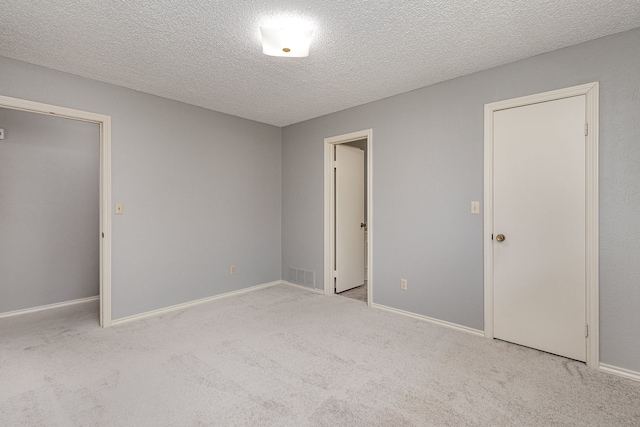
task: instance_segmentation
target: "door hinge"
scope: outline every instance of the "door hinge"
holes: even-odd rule
[[[332,165],[334,169],[337,168],[337,160],[333,160],[332,163]]]
[[[333,277],[336,278],[337,278],[338,273],[337,270],[334,270],[333,273]]]
[[[104,238],[104,231],[102,234],[102,238]]]
[[[588,337],[589,335],[589,329],[588,324],[585,324],[585,337]]]
[[[584,131],[584,135],[587,136],[588,136],[588,123],[585,123]]]

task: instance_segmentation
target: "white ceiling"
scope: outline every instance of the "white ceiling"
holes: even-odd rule
[[[369,1],[365,0],[276,0],[272,1],[226,0],[1,0],[0,18],[0,55],[32,63],[266,123],[283,126],[369,102],[477,71],[640,26],[640,0],[496,0],[492,1],[442,0]],[[307,21],[315,27],[310,56],[300,59],[267,57],[261,53],[259,25],[277,22],[284,15]]]

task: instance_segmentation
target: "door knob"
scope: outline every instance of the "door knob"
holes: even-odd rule
[[[361,223],[360,226],[362,228],[366,227],[366,223]]]
[[[496,236],[496,240],[499,242],[503,242],[505,240],[505,236],[503,234],[499,234]]]

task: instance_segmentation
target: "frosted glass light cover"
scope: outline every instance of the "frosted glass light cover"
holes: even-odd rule
[[[276,29],[261,27],[263,49],[263,53],[270,56],[291,57],[304,57],[308,56],[310,42],[313,30],[309,29]]]

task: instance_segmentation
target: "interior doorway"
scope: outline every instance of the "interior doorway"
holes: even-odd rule
[[[501,339],[585,362],[591,366],[597,366],[597,258],[597,83],[488,105],[485,112],[486,125],[485,144],[485,337]]]
[[[99,124],[99,228],[94,232],[98,235],[99,245],[99,287],[100,309],[100,326],[105,327],[111,326],[111,209],[111,118],[108,116],[20,99],[0,96],[0,108],[30,112],[56,117],[94,123]],[[48,306],[60,306],[66,304],[62,303]],[[47,305],[39,308],[48,308]],[[54,215],[51,211],[48,215]]]
[[[372,301],[372,196],[372,129],[325,139],[325,268],[324,289],[326,295],[340,294],[365,301],[370,306]]]
[[[334,214],[335,222],[335,235],[334,286],[336,294],[366,302],[365,268],[366,246],[366,220],[364,186],[366,180],[364,163],[366,147],[366,140],[334,145],[334,160],[335,204]],[[358,144],[364,145],[362,149]]]

